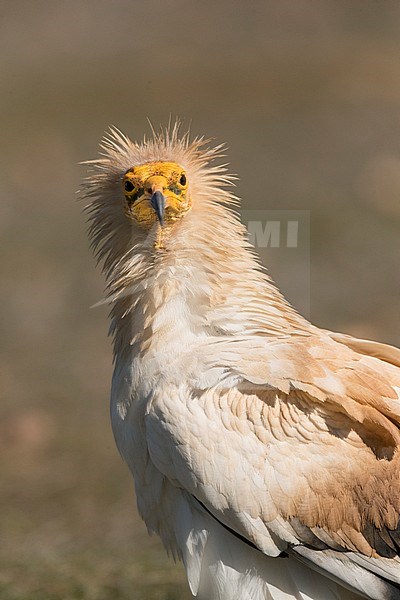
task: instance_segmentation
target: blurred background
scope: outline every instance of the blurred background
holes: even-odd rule
[[[143,600],[188,600],[182,569],[165,556],[158,539],[149,538],[136,512],[131,479],[115,449],[109,424],[108,400],[111,371],[111,346],[107,336],[107,307],[89,308],[103,297],[103,282],[87,245],[85,220],[75,194],[85,171],[77,162],[96,156],[99,139],[112,123],[136,140],[149,131],[146,119],[165,124],[170,115],[182,117],[193,132],[227,143],[232,172],[239,174],[238,190],[245,211],[310,211],[310,253],[263,251],[263,259],[275,280],[294,305],[321,326],[400,345],[400,245],[400,4],[396,1],[287,0],[271,1],[96,0],[0,1],[1,137],[0,213],[2,329],[0,339],[1,398],[0,412],[1,492],[0,598],[8,600]]]

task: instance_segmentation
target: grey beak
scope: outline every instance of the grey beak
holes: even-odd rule
[[[159,222],[162,227],[163,224],[163,218],[165,207],[165,198],[163,194],[159,191],[155,191],[151,197],[150,201],[152,206],[156,213]]]

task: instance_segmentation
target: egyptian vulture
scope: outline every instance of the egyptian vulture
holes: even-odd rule
[[[139,512],[150,532],[157,532],[168,552],[184,563],[192,595],[202,600],[311,600],[400,599],[400,349],[317,328],[301,316],[286,301],[260,265],[237,214],[232,210],[237,200],[229,190],[233,180],[215,160],[222,156],[221,147],[211,148],[201,137],[192,141],[174,125],[137,144],[114,128],[103,140],[101,158],[89,162],[89,173],[84,186],[92,244],[105,271],[115,358],[111,397],[111,420],[117,445],[134,478]]]

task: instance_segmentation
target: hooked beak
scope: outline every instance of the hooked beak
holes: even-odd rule
[[[151,205],[155,211],[159,222],[162,227],[164,222],[163,219],[165,207],[165,198],[161,191],[157,190],[158,191],[154,191],[150,199]]]

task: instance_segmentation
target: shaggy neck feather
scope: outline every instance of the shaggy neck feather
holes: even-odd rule
[[[136,253],[133,260],[129,258],[115,269],[111,289],[118,289],[119,298],[115,302],[112,312],[112,328],[115,338],[115,351],[118,356],[128,347],[142,353],[175,345],[183,347],[196,336],[277,335],[309,332],[312,326],[296,313],[265,274],[249,248],[244,236],[244,228],[233,215],[222,209],[216,220],[215,205],[211,219],[207,210],[194,210],[175,226],[174,234],[166,237],[164,250],[151,250],[151,235],[142,244],[142,250]],[[227,236],[222,238],[216,233],[225,219]]]

